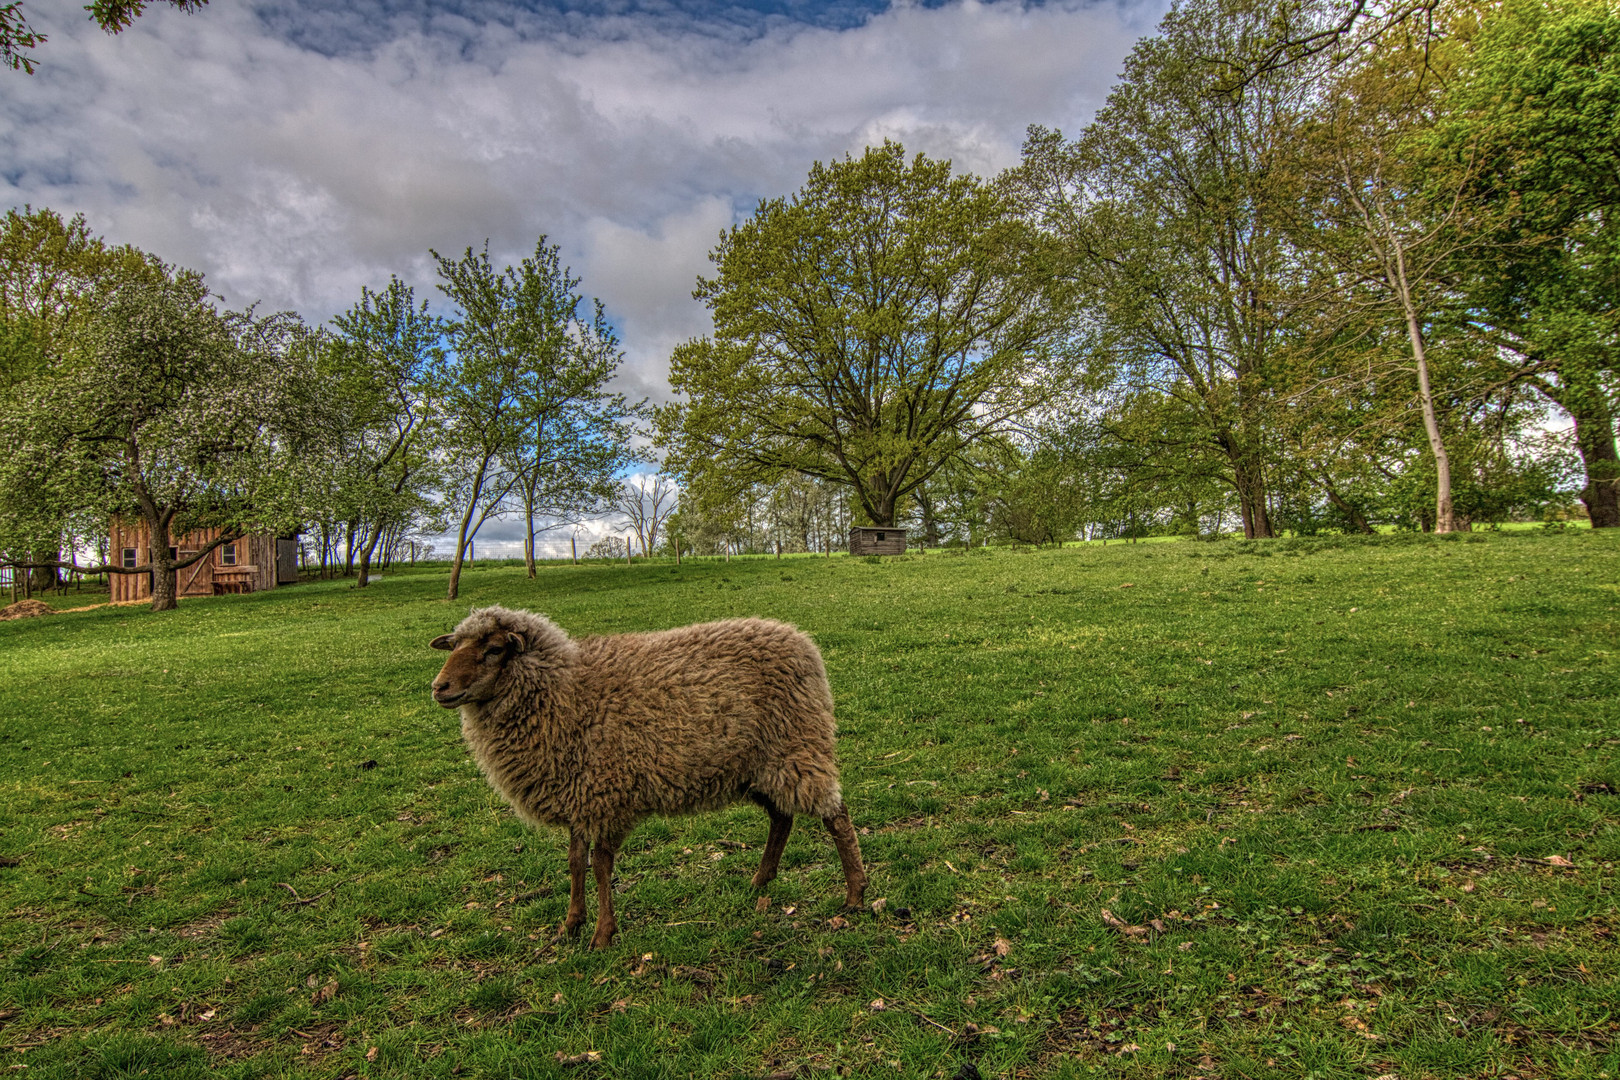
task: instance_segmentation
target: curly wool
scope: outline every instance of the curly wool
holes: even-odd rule
[[[506,663],[491,700],[461,706],[463,735],[485,777],[532,824],[566,825],[592,840],[624,835],[639,818],[654,814],[681,814],[719,808],[744,797],[761,796],[783,812],[828,818],[841,810],[832,697],[821,655],[809,637],[788,624],[762,619],[729,620],[664,631],[587,638],[576,642],[543,615],[495,606],[474,611],[452,632],[455,644],[506,633],[520,634],[525,646]]]

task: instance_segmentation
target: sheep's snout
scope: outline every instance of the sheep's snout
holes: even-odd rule
[[[432,685],[432,695],[436,702],[447,708],[458,706],[465,695],[465,691],[454,689],[452,683],[445,679],[436,679]]]

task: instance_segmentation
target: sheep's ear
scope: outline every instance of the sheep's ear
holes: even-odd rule
[[[449,634],[445,634],[437,637],[429,643],[430,648],[445,651],[449,651],[453,649],[453,635]]]
[[[524,636],[520,633],[508,631],[508,643],[516,652],[521,653],[526,652],[528,648],[528,644]]]

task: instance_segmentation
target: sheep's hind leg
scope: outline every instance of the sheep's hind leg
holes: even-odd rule
[[[623,840],[623,836],[609,836],[597,840],[592,850],[591,862],[597,884],[598,912],[596,927],[591,943],[592,949],[605,949],[611,944],[617,929],[611,893],[611,880],[616,851]]]
[[[752,880],[752,886],[756,889],[762,888],[771,882],[777,875],[779,863],[794,822],[793,815],[781,811],[764,795],[755,792],[751,797],[767,812],[770,822],[768,838],[759,867]]]
[[[857,836],[854,829],[846,805],[840,804],[837,811],[823,820],[836,845],[846,881],[846,908],[860,908],[863,904],[867,878],[863,865]]]
[[[587,856],[588,846],[585,836],[581,831],[571,828],[568,852],[568,861],[570,880],[570,897],[568,911],[559,933],[570,937],[578,935],[585,919],[585,879],[588,862]]]

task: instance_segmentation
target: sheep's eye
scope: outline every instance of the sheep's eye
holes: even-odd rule
[[[485,648],[483,655],[484,660],[500,655],[504,652],[504,648],[500,646],[490,646]]]

